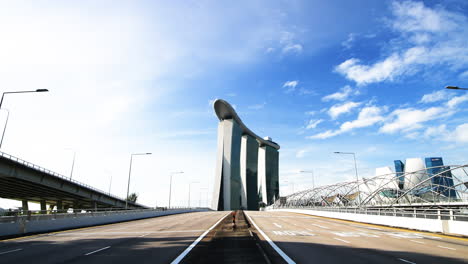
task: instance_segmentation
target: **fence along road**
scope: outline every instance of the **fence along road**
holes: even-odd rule
[[[352,222],[285,212],[257,212],[249,211],[245,212],[265,235],[264,240],[270,240],[289,258],[293,261],[289,263],[368,263],[466,263],[468,256],[468,239],[387,227]]]
[[[99,263],[169,263],[175,259],[201,235],[218,221],[225,216],[227,212],[197,212],[139,220],[122,223],[45,234],[15,239],[0,241],[0,263],[13,263],[17,264],[34,262],[41,263],[84,263],[88,264]]]

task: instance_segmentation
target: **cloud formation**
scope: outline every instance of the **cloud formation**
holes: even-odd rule
[[[462,69],[468,65],[468,21],[467,17],[462,14],[448,11],[439,6],[431,9],[420,2],[404,1],[406,2],[393,2],[392,7],[393,18],[389,20],[389,26],[399,36],[392,40],[392,45],[384,50],[382,54],[390,54],[375,62],[369,64],[363,63],[359,58],[351,58],[336,66],[335,71],[360,85],[393,80],[401,76],[410,75],[433,66],[443,64],[450,67],[454,71]]]
[[[352,93],[353,95],[353,90],[350,85],[346,85],[337,92],[333,93],[323,97],[322,100],[323,101],[325,102],[333,100],[342,101],[346,100]],[[354,92],[355,95],[358,92]]]
[[[332,119],[336,119],[337,117],[341,115],[349,112],[360,105],[362,104],[358,102],[348,102],[346,103],[337,105],[333,105],[328,111],[328,113]]]

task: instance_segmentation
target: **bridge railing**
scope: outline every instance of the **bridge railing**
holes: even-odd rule
[[[89,185],[70,178],[61,174],[55,172],[27,161],[21,159],[12,155],[2,152],[0,152],[0,156],[10,160],[21,164],[32,169],[42,172],[46,173],[53,176],[58,177],[64,180],[68,181],[95,191],[114,198],[116,199],[125,201],[125,199],[109,193],[101,190]]]
[[[0,216],[0,224],[7,223],[17,222],[21,220],[26,221],[33,221],[54,220],[66,218],[94,217],[102,216],[115,215],[120,215],[142,213],[160,212],[164,211],[197,210],[211,210],[207,208],[197,207],[187,208],[189,207],[174,207],[169,209],[163,207],[159,207],[154,209],[140,209],[130,210],[114,209],[110,208],[102,210],[78,209],[65,211],[39,211],[41,210],[33,211],[15,211],[13,215],[5,216]]]
[[[370,215],[390,216],[407,217],[415,218],[434,219],[443,220],[464,221],[468,221],[468,208],[430,209],[406,208],[405,209],[399,208],[366,208],[368,209],[360,208],[342,208],[320,207],[298,206],[289,206],[285,207],[279,206],[275,206],[268,209],[301,209],[319,211],[323,211],[343,213],[363,214]]]

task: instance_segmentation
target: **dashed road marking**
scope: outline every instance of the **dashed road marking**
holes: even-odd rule
[[[350,244],[349,243],[351,242],[337,238],[332,238],[334,239],[342,242]]]
[[[442,248],[452,250],[456,250],[456,249],[448,247],[446,247],[438,245],[439,248]]]
[[[274,223],[275,226],[279,228],[282,228],[282,226],[276,223]]]
[[[400,258],[397,259],[399,260],[406,263],[412,264],[416,264],[417,263],[413,262]]]
[[[380,237],[376,235],[363,232],[330,232],[333,234],[343,237],[370,237],[377,238]]]
[[[421,244],[425,244],[425,243],[420,241],[414,240],[409,240],[412,242]]]
[[[111,247],[112,246],[108,246],[91,252],[85,254],[86,256],[99,252],[107,249]]]
[[[272,230],[273,234],[280,236],[315,236],[315,234],[307,232],[308,231],[273,231]]]
[[[19,248],[21,249],[9,250],[11,251],[0,252],[0,256],[1,255],[9,253],[15,252],[23,250],[24,249]]]
[[[310,224],[324,229],[330,229],[330,228],[320,225],[316,224]]]

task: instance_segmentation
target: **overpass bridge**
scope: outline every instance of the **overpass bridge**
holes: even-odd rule
[[[28,201],[40,203],[42,210],[47,210],[47,204],[51,207],[57,206],[57,210],[72,208],[87,209],[112,208],[125,208],[125,199],[118,197],[95,188],[89,185],[70,179],[67,177],[0,151],[0,197],[8,199],[21,200],[23,203],[23,210],[28,210]],[[128,208],[133,209],[149,208],[137,203],[128,202]]]

